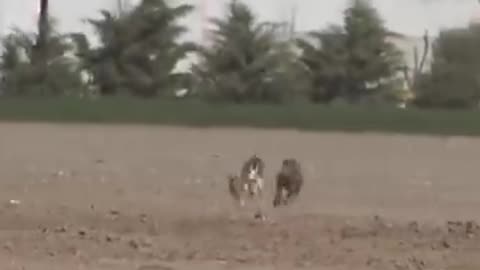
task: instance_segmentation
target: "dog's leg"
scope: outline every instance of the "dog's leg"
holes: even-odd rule
[[[263,197],[264,180],[263,178],[258,178],[257,181],[257,186],[256,184],[257,189],[257,193],[259,197]]]
[[[297,196],[298,198],[299,191],[297,190],[293,190],[295,191],[288,192],[285,200],[285,204],[289,204],[296,200]]]
[[[280,205],[284,204],[283,201],[283,188],[279,186],[277,186],[274,199],[273,202],[273,206],[276,207],[280,206]]]
[[[259,213],[263,213],[264,205],[263,195],[264,183],[264,179],[260,177],[259,176],[256,180],[255,189],[256,196],[255,197],[256,205],[257,203],[258,211]]]

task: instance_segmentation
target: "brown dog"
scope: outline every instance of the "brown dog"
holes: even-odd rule
[[[293,158],[283,159],[281,168],[276,178],[276,191],[275,196],[273,202],[273,206],[276,207],[280,205],[287,205],[292,199],[297,197],[303,185],[304,181],[302,171],[300,164],[296,159]]]

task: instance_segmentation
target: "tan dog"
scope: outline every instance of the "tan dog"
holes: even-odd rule
[[[246,161],[243,165],[241,169],[240,176],[234,175],[228,175],[228,181],[229,191],[234,200],[238,201],[241,207],[245,205],[245,199],[248,198],[253,199],[253,198],[262,196],[264,183],[263,177],[263,173],[265,166],[263,160],[258,157],[254,155]]]
[[[263,192],[264,180],[263,176],[265,167],[264,161],[256,155],[251,156],[243,165],[241,169],[240,177],[247,188],[249,194],[251,198],[257,195],[261,196]]]

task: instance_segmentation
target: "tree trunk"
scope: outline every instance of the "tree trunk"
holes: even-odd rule
[[[47,47],[47,42],[49,33],[48,10],[48,0],[40,0],[40,12],[37,24],[38,31],[34,47],[34,51],[32,56],[32,60],[33,64],[39,64],[45,60],[45,56]]]
[[[46,42],[48,35],[49,30],[48,15],[48,0],[40,0],[40,11],[38,23],[38,33],[36,45],[40,48],[44,48],[46,46]]]
[[[41,83],[46,79],[47,73],[48,46],[49,27],[48,4],[48,0],[40,0],[40,12],[37,24],[38,26],[38,32],[35,44],[33,49],[32,56],[31,60],[33,65],[38,67],[40,72],[39,77],[39,83]],[[43,95],[44,93],[40,93]]]

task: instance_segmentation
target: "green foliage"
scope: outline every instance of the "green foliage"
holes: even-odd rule
[[[344,26],[331,26],[323,30],[311,32],[308,36],[292,41],[291,37],[282,36],[283,25],[260,21],[249,7],[238,0],[230,0],[225,18],[212,19],[211,43],[203,47],[179,40],[187,30],[178,21],[194,9],[189,5],[170,6],[168,0],[142,0],[138,5],[117,14],[104,10],[100,11],[100,18],[86,20],[96,32],[100,42],[99,47],[93,47],[83,32],[63,35],[56,32],[52,19],[40,28],[42,33],[27,33],[17,29],[2,39],[3,51],[0,57],[0,71],[2,75],[0,94],[7,96],[83,96],[94,91],[103,95],[133,95],[139,97],[171,96],[179,88],[191,88],[207,101],[224,101],[232,103],[295,103],[305,97],[316,103],[378,104],[391,106],[405,100],[404,81],[396,76],[405,68],[400,51],[388,39],[392,34],[385,26],[381,16],[368,0],[351,0],[350,6],[344,11]],[[411,79],[405,72],[405,78],[415,93],[415,105],[424,108],[478,108],[480,100],[480,25],[442,31],[433,46],[433,61],[429,72],[422,72],[429,46],[428,32],[425,37],[424,54],[420,60],[417,47],[414,54],[415,62]],[[197,52],[199,59],[190,72],[176,72],[176,66],[191,52]],[[81,80],[85,74],[89,74],[87,83]],[[313,112],[312,117],[320,117]],[[266,110],[271,108],[258,106]]]
[[[431,72],[423,76],[417,95],[416,104],[422,107],[472,108],[478,106],[480,99],[480,29],[477,27],[464,28],[445,30],[441,32],[434,44],[433,51],[433,62],[431,66]]]
[[[329,102],[338,97],[343,95],[346,90],[345,79],[346,81],[346,66],[348,55],[345,44],[346,38],[342,28],[337,26],[333,26],[323,31],[309,33],[308,38],[302,38],[297,41],[298,45],[302,52],[300,58],[307,68],[308,68],[311,82],[311,86],[309,94],[309,98],[314,102]]]
[[[395,88],[396,83],[392,78],[398,70],[401,62],[401,54],[393,44],[387,41],[388,33],[380,16],[377,11],[367,0],[353,0],[350,7],[345,10],[344,17],[344,27],[334,26],[322,31],[310,33],[309,39],[302,39],[298,42],[302,52],[301,60],[310,68],[312,82],[312,91],[309,97],[315,102],[328,102],[340,97],[352,102],[356,102],[374,97],[387,96],[384,91],[390,91]]]
[[[178,39],[186,32],[186,28],[178,24],[178,20],[192,11],[193,7],[189,5],[169,6],[165,0],[142,0],[140,4],[132,10],[117,16],[106,10],[101,11],[102,18],[88,20],[98,34],[101,44],[99,48],[92,48],[84,34],[80,33],[71,34],[77,45],[78,54],[83,63],[82,67],[90,72],[93,77],[93,84],[98,86],[101,94],[105,95],[118,94],[123,92],[144,97],[150,97],[166,93],[170,90],[177,88],[186,74],[172,73],[178,61],[195,48],[194,44],[186,43],[179,43]]]
[[[94,123],[136,123],[202,127],[223,126],[243,126],[267,128],[291,128],[301,130],[363,132],[370,131],[414,134],[455,135],[465,135],[480,136],[479,111],[420,111],[415,109],[401,110],[390,108],[369,108],[357,106],[334,107],[303,103],[296,103],[279,106],[268,104],[213,104],[194,100],[184,101],[161,99],[112,98],[105,97],[97,100],[64,98],[46,99],[13,98],[7,99],[0,99],[0,121],[29,121],[69,123],[75,122]]]
[[[18,29],[16,29],[2,40],[3,52],[0,58],[0,70],[3,76],[2,89],[3,94],[9,96],[42,96],[79,95],[83,91],[84,86],[74,58],[67,55],[72,49],[69,44],[67,37],[56,32],[52,19],[50,19],[49,31],[46,37],[46,46],[40,52],[35,45],[37,34],[24,32]],[[44,61],[34,61],[40,57]]]
[[[388,33],[383,21],[375,8],[366,0],[353,0],[352,5],[346,10],[344,19],[346,36],[346,47],[349,55],[347,65],[347,84],[348,98],[355,100],[364,96],[368,96],[374,94],[379,91],[392,89],[389,80],[397,72],[400,65],[401,54],[392,43],[387,41]],[[373,84],[373,87],[369,87],[368,84]]]
[[[239,103],[252,102],[256,103],[269,102],[277,103],[284,101],[292,91],[292,75],[298,72],[296,58],[288,43],[279,41],[277,34],[278,26],[270,23],[259,22],[248,6],[236,0],[232,0],[229,4],[226,19],[212,19],[215,28],[212,32],[212,41],[210,46],[199,48],[200,62],[193,69],[195,77],[198,81],[199,91],[203,96],[211,100],[229,101]]]

